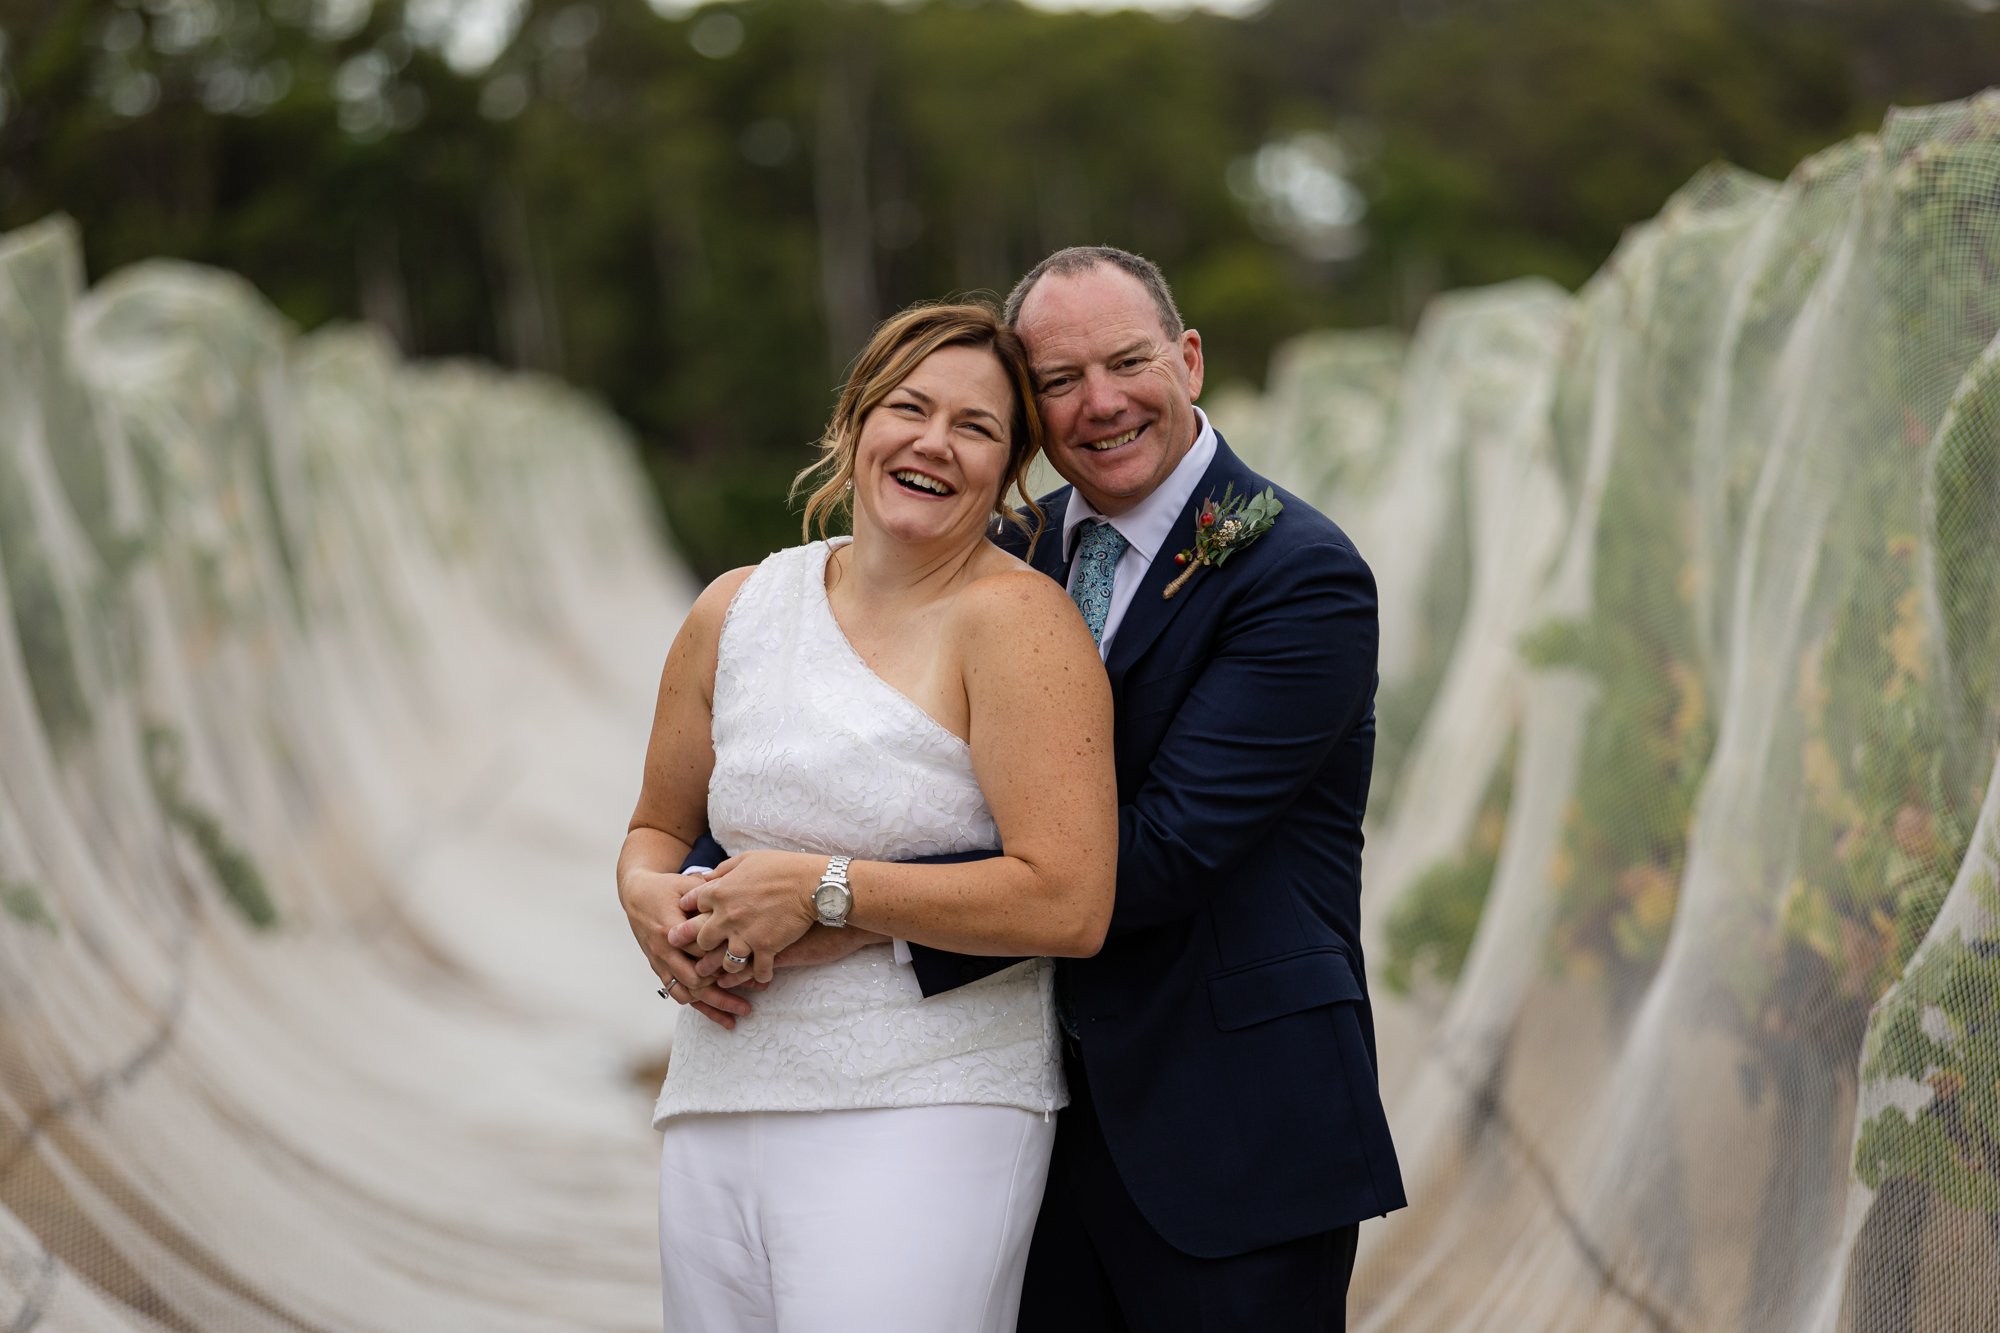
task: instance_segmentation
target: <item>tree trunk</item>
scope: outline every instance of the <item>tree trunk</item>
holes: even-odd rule
[[[356,257],[362,318],[385,332],[404,356],[417,355],[407,288],[401,264],[398,232],[391,222],[365,223],[357,244]]]
[[[558,327],[545,290],[545,266],[538,262],[524,196],[518,184],[509,182],[495,187],[488,210],[490,222],[488,248],[494,262],[498,300],[496,331],[504,360],[514,367],[559,372],[562,359]]]
[[[869,52],[835,39],[822,70],[817,130],[814,147],[815,209],[819,239],[820,286],[831,364],[838,373],[862,347],[877,318],[877,292],[874,262],[874,227],[868,187],[868,96],[873,77]]]

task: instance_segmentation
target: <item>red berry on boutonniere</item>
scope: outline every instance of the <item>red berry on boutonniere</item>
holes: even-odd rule
[[[1175,564],[1183,570],[1164,590],[1163,596],[1170,599],[1204,566],[1220,566],[1232,553],[1249,545],[1271,527],[1283,506],[1270,486],[1254,497],[1235,497],[1231,487],[1226,487],[1220,504],[1213,498],[1206,499],[1198,513],[1194,547],[1175,554]]]

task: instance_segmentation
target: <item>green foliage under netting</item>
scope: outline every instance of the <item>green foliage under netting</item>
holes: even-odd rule
[[[1534,667],[1574,667],[1600,686],[1580,756],[1575,798],[1550,878],[1558,900],[1553,944],[1560,967],[1581,974],[1642,971],[1656,961],[1673,923],[1693,806],[1715,736],[1703,673],[1689,654],[1694,640],[1687,590],[1690,543],[1685,450],[1667,446],[1673,437],[1646,416],[1660,405],[1648,394],[1633,409],[1639,433],[1617,456],[1605,492],[1592,602],[1601,610],[1589,619],[1551,621],[1524,638],[1522,656]]]
[[[12,459],[0,456],[0,564],[4,564],[17,637],[23,652],[30,686],[50,741],[59,747],[90,731],[93,716],[71,640],[72,628],[64,611],[49,552],[34,516],[25,483]]]
[[[1893,204],[1875,219],[1880,234],[1872,238],[1892,264],[1880,286],[1894,316],[1878,325],[1877,365],[1893,364],[1912,338],[1921,338],[1949,364],[1964,364],[1977,357],[2000,328],[2000,287],[1992,280],[2000,265],[2000,139],[2000,110],[1983,98],[1967,104],[1974,123],[1958,127],[1949,140],[1926,139],[1906,148],[1893,140],[1885,146],[1893,154],[1888,177]],[[1920,134],[1927,114],[1918,112],[1906,133]],[[1936,420],[1924,415],[1920,425],[1929,429]],[[1927,386],[1948,393],[1951,385]]]
[[[0,910],[18,922],[43,929],[52,934],[58,933],[58,923],[49,910],[40,891],[31,884],[0,880]]]
[[[1873,1189],[1893,1179],[1918,1180],[1961,1209],[2000,1216],[2000,1030],[1991,1005],[2000,991],[2000,942],[1967,939],[1957,930],[1933,943],[1899,985],[1890,1003],[1877,1014],[1868,1039],[1862,1070],[1864,1077],[1908,1079],[1928,1084],[1931,1096],[1913,1118],[1900,1106],[1887,1107],[1864,1123],[1856,1147],[1855,1172]],[[1990,877],[1976,896],[1988,912],[2000,912]]]
[[[1509,745],[1482,800],[1470,844],[1461,855],[1444,860],[1422,872],[1398,898],[1383,927],[1387,955],[1381,971],[1384,984],[1398,994],[1408,994],[1426,977],[1448,989],[1457,979],[1470,952],[1498,864],[1512,792],[1514,747]]]
[[[1948,663],[1959,709],[1976,734],[1991,734],[1995,720],[2000,720],[2000,580],[1991,577],[1990,554],[2000,548],[2000,340],[1995,340],[1957,394],[1940,435],[1932,477],[1931,532]]]
[[[144,738],[147,767],[157,801],[170,820],[193,841],[210,868],[229,903],[253,926],[262,929],[276,925],[278,915],[260,870],[248,854],[227,835],[214,815],[188,799],[182,791],[184,757],[182,736],[172,727],[154,723],[146,728]]]
[[[1868,1005],[1893,982],[1932,923],[1967,848],[1982,775],[1954,771],[1935,691],[1926,687],[1929,669],[1914,537],[1891,536],[1879,558],[1859,561],[1829,643],[1801,664],[1799,688],[1808,726],[1802,772],[1807,796],[1798,870],[1762,948],[1803,950],[1847,1023],[1858,1026]],[[1799,1013],[1817,996],[1770,994],[1752,1006],[1772,1005]],[[1884,608],[1893,608],[1893,619],[1883,625]],[[1857,707],[1864,697],[1878,706]]]
[[[1907,401],[1897,379],[1913,348],[1867,358],[1829,419],[1835,434],[1820,443],[1858,460],[1827,529],[1843,540],[1826,558],[1840,589],[1828,626],[1794,667],[1805,736],[1798,762],[1806,793],[1795,876],[1774,904],[1732,935],[1731,972],[1748,1029],[1853,1047],[1869,1004],[1893,981],[1934,918],[1965,847],[1993,728],[1954,729],[1935,692],[1917,533],[1920,475],[1908,455],[1925,444],[1942,399]],[[1558,895],[1557,958],[1573,971],[1644,970],[1657,960],[1672,927],[1694,805],[1714,739],[1706,697],[1724,664],[1689,656],[1699,645],[1722,646],[1720,624],[1700,625],[1691,600],[1705,578],[1715,605],[1726,599],[1715,551],[1698,551],[1686,496],[1700,489],[1687,470],[1691,411],[1660,389],[1692,383],[1661,347],[1646,347],[1646,379],[1623,405],[1628,427],[1606,488],[1591,618],[1547,624],[1523,643],[1531,663],[1581,668],[1602,686],[1584,746],[1576,795],[1552,877]],[[1978,246],[1940,238],[1992,234],[1965,219],[1981,181],[2000,177],[1990,143],[1977,139],[1924,153],[1924,192],[1909,171],[1883,221],[1893,237],[1876,283],[1898,313],[1878,326],[1960,361],[1991,334],[1994,312],[1958,294],[1992,288],[1977,279]],[[1990,392],[1969,386],[1958,395],[1965,421],[1939,443],[1935,536],[1953,661],[1986,682],[1994,637],[1993,581],[1987,576],[1995,530]],[[1785,393],[1777,357],[1812,285],[1825,277],[1833,224],[1849,215],[1864,158],[1860,145],[1840,145],[1800,169],[1801,192],[1746,305],[1729,372],[1740,391]],[[1715,476],[1702,481],[1722,506],[1711,518],[1710,540],[1744,532],[1753,488],[1772,447],[1760,417],[1745,413]],[[1663,246],[1668,266],[1688,256]]]
[[[1927,144],[1891,165],[1891,203],[1874,216],[1885,261],[1876,282],[1892,315],[1873,324],[1879,344],[1853,373],[1832,427],[1846,434],[1852,465],[1827,530],[1845,537],[1825,558],[1841,580],[1828,630],[1808,644],[1796,666],[1796,700],[1805,728],[1797,761],[1806,796],[1793,875],[1774,916],[1747,922],[1732,975],[1745,1020],[1755,1031],[1828,1042],[1837,1053],[1852,1051],[1873,1002],[1896,980],[1934,921],[1969,845],[1972,823],[1991,769],[1992,727],[1968,723],[1940,684],[1939,646],[1930,619],[1933,571],[1990,580],[1993,550],[1954,545],[1923,552],[1924,477],[1912,459],[1950,414],[1954,386],[1902,381],[1903,357],[1933,355],[1965,365],[1990,342],[1999,313],[1985,249],[2000,215],[1985,198],[2000,175],[2000,123],[1989,116],[1947,145]],[[1979,447],[1962,438],[1939,442],[1939,466],[1954,498],[1954,544],[1991,524],[1990,515],[1957,522]],[[1976,377],[1956,401],[1975,422],[1992,418]],[[1963,622],[1967,600],[1948,585],[1946,595]],[[1986,210],[1992,219],[1979,223],[1966,210]]]
[[[1381,974],[1386,987],[1399,994],[1410,994],[1420,976],[1426,977],[1447,988],[1456,981],[1468,956],[1497,867],[1496,853],[1477,850],[1433,866],[1418,877],[1398,900],[1383,929],[1388,955]]]

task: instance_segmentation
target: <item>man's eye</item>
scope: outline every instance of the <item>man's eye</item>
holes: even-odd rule
[[[1116,368],[1122,370],[1126,370],[1138,367],[1144,363],[1144,359],[1137,357],[1130,357],[1124,359],[1117,363]]]
[[[1039,391],[1044,395],[1057,393],[1068,388],[1073,381],[1068,377],[1054,377],[1043,381]]]

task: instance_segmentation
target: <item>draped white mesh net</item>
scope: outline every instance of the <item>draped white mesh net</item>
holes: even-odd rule
[[[1774,183],[1718,167],[1695,178],[1575,296],[1533,281],[1440,299],[1407,345],[1386,334],[1318,334],[1284,350],[1264,396],[1214,405],[1231,443],[1342,522],[1376,569],[1383,601],[1380,749],[1364,898],[1387,1099],[1414,1206],[1365,1228],[1352,1308],[1365,1329],[2000,1329],[2000,252],[2000,95],[1894,116]],[[54,224],[0,241],[0,1328],[618,1329],[654,1323],[648,1094],[668,1028],[608,890],[659,659],[689,592],[659,544],[617,427],[554,386],[460,367],[407,368],[361,333],[295,338],[251,292],[215,273],[151,265],[81,294],[75,237]]]
[[[297,340],[246,286],[217,273],[159,264],[118,274],[82,300],[76,237],[56,223],[0,240],[0,906],[0,1328],[553,1329],[657,1327],[647,1065],[659,1065],[670,1022],[610,895],[610,869],[634,789],[657,666],[689,593],[662,555],[631,449],[614,423],[560,387],[465,367],[404,368],[373,338],[350,331]]]
[[[1414,1206],[1364,1231],[1354,1306],[1367,1329],[2000,1329],[2000,799],[1994,780],[2000,709],[2000,95],[1963,104],[1893,114],[1881,131],[1816,155],[1780,185],[1718,167],[1694,179],[1575,297],[1521,283],[1437,302],[1386,383],[1378,346],[1323,345],[1311,377],[1280,376],[1243,417],[1256,460],[1312,486],[1300,455],[1341,456],[1306,493],[1346,526],[1377,569],[1382,593],[1381,751],[1364,897],[1390,1111]],[[1367,383],[1367,426],[1355,455],[1327,449],[1321,405]]]

